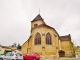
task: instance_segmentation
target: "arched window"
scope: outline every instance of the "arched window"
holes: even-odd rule
[[[46,44],[48,45],[52,45],[51,33],[50,35],[49,31],[46,35]]]
[[[40,33],[36,33],[35,37],[35,41],[34,39],[35,43],[33,44],[37,45],[40,45],[41,43],[41,37]]]

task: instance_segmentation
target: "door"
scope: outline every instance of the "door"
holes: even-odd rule
[[[59,52],[59,57],[65,57],[65,52],[61,50]]]

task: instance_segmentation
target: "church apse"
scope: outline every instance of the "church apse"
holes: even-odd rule
[[[46,24],[43,19],[40,15],[39,13],[31,22],[31,35],[29,39],[22,45],[22,54],[24,54],[25,52],[25,54],[34,52],[38,53],[42,58],[46,57],[44,58],[58,58],[64,56],[64,57],[67,56],[68,52],[67,54],[68,50],[69,49],[70,52],[71,50],[71,53],[73,49],[70,49],[69,48],[70,48],[71,44],[67,42],[69,44],[68,48],[66,48],[65,47],[67,46],[66,41],[70,41],[69,42],[72,40],[68,38],[70,37],[60,36],[59,35],[56,30],[52,27]],[[62,54],[64,55],[61,55]]]

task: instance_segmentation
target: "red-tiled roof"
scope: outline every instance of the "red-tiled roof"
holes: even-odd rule
[[[60,35],[60,39],[61,41],[65,41],[70,40],[71,37],[70,34],[69,35],[61,36]]]
[[[38,14],[31,22],[39,20],[43,20],[40,14]]]

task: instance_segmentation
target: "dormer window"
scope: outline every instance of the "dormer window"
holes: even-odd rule
[[[34,27],[37,27],[38,25],[39,24],[34,24]]]

